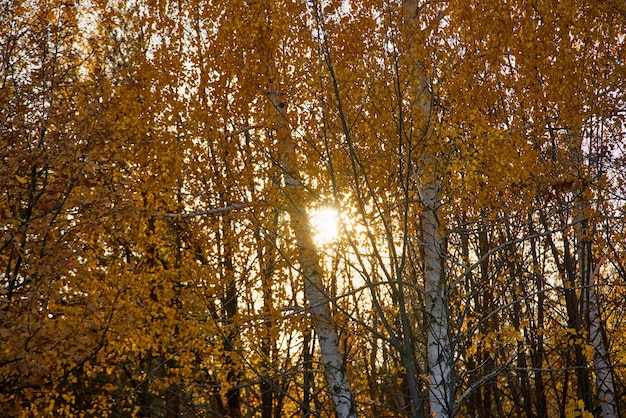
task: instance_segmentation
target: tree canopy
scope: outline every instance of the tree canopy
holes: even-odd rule
[[[454,417],[618,417],[626,414],[626,120],[626,8],[620,1],[295,0],[15,0],[0,2],[0,399],[4,416],[225,417]],[[325,221],[336,223],[336,231],[322,240],[317,237]]]

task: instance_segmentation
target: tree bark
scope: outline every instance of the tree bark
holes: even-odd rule
[[[294,175],[297,171],[295,164],[295,146],[288,133],[279,140],[281,151],[280,162],[285,172],[284,176],[289,215],[299,249],[298,259],[300,267],[300,272],[303,276],[305,293],[309,302],[309,309],[319,344],[326,376],[331,394],[335,403],[336,413],[338,418],[357,417],[356,409],[346,373],[343,354],[340,350],[338,333],[332,319],[329,303],[324,287],[319,257],[314,247],[311,229],[303,206],[297,206],[299,202],[307,201],[303,199],[304,187]],[[278,109],[285,108],[280,103],[276,103]]]
[[[346,373],[343,354],[340,350],[338,333],[332,319],[328,298],[324,289],[322,274],[319,258],[314,246],[311,229],[306,215],[305,208],[301,204],[306,201],[303,195],[305,191],[300,181],[296,178],[297,170],[295,163],[295,146],[288,132],[281,135],[279,142],[281,151],[280,160],[281,165],[284,170],[285,192],[288,202],[288,212],[299,250],[298,260],[300,267],[300,272],[303,276],[305,293],[309,302],[309,308],[322,355],[322,361],[332,397],[335,403],[337,418],[357,417],[356,409]],[[276,107],[280,119],[284,118],[281,111],[285,107],[284,103],[272,100]]]
[[[602,320],[600,314],[599,305],[595,289],[595,278],[599,273],[600,263],[597,264],[589,276],[588,282],[589,302],[590,337],[594,350],[594,357],[593,361],[599,400],[602,412],[604,418],[614,418],[619,417],[616,399],[616,394],[612,371],[604,341],[602,330]]]
[[[544,279],[541,270],[541,264],[539,258],[536,239],[531,239],[530,244],[532,259],[532,265],[535,284],[535,291],[537,295],[537,305],[536,324],[531,333],[531,342],[532,364],[534,371],[534,376],[535,390],[534,395],[536,414],[538,418],[547,418],[547,403],[542,370],[545,350],[544,347],[543,336],[539,334],[544,328],[545,306]],[[534,235],[535,233],[532,220],[529,220],[529,235]]]
[[[309,311],[315,332],[318,338],[322,361],[331,396],[335,405],[335,413],[338,418],[357,418],[356,407],[346,372],[343,354],[340,349],[338,332],[332,318],[329,298],[325,289],[320,258],[313,242],[313,234],[306,211],[310,197],[301,179],[301,174],[297,162],[296,144],[293,138],[287,110],[288,104],[281,92],[281,75],[276,63],[276,55],[277,39],[272,26],[273,14],[272,7],[271,3],[250,3],[259,20],[260,26],[256,32],[256,42],[260,54],[262,77],[261,84],[269,101],[270,109],[268,116],[272,128],[269,134],[278,151],[276,162],[282,178],[283,206],[289,217],[290,225],[295,237],[298,251],[299,272],[303,279],[305,295],[309,303]]]
[[[567,316],[567,324],[568,328],[574,331],[576,338],[581,335],[582,325],[582,316],[579,306],[579,300],[576,290],[577,273],[574,258],[571,249],[570,239],[564,232],[562,257],[551,235],[547,235],[546,239],[559,272],[563,278],[563,291],[565,300]],[[579,399],[583,400],[585,406],[585,410],[592,411],[593,407],[591,388],[586,358],[579,340],[573,340],[574,361],[569,360],[568,355],[568,366],[574,369],[577,379],[577,395]],[[540,210],[542,221],[547,232],[549,229],[546,214]],[[564,219],[563,224],[568,223]]]
[[[320,260],[313,241],[313,235],[306,211],[308,197],[297,166],[296,145],[292,137],[287,115],[287,105],[279,92],[276,72],[271,61],[268,70],[268,96],[274,111],[274,126],[279,152],[278,161],[282,170],[286,203],[286,208],[298,247],[298,260],[301,274],[304,280],[304,290],[309,303],[309,310],[319,344],[326,377],[331,395],[335,404],[335,410],[337,418],[353,418],[357,416],[356,407],[350,387],[344,362],[344,357],[339,345],[339,337],[331,316],[330,303],[323,282]]]
[[[454,358],[450,332],[448,290],[444,266],[445,244],[445,235],[438,215],[441,202],[441,187],[440,172],[437,168],[438,162],[433,151],[429,149],[428,143],[432,135],[432,106],[433,100],[424,66],[418,61],[414,76],[419,88],[416,99],[424,118],[421,128],[421,135],[427,145],[423,152],[419,161],[421,166],[412,168],[419,193],[420,201],[422,207],[421,224],[424,275],[425,311],[427,330],[427,352],[429,371],[429,389],[430,415],[438,418],[445,417],[452,417],[454,413],[454,377],[453,370]],[[418,2],[414,0],[403,0],[402,5],[406,24],[413,30],[420,30],[416,24],[419,11]]]
[[[236,321],[236,317],[238,313],[238,291],[235,276],[232,243],[228,240],[232,233],[232,228],[229,220],[224,218],[222,234],[218,240],[223,247],[223,259],[222,274],[224,282],[221,296],[220,297],[225,316],[223,320],[227,327],[225,332],[223,346],[224,351],[223,356],[223,361],[228,371],[226,377],[229,387],[226,393],[226,416],[230,418],[236,418],[241,417],[241,403],[240,384],[242,371],[236,357],[239,355],[236,353],[239,330]]]
[[[422,234],[424,265],[427,332],[427,341],[428,361],[430,377],[429,390],[431,416],[439,418],[452,416],[454,395],[453,376],[453,361],[448,310],[448,293],[443,266],[444,244],[444,239],[438,217],[439,199],[439,187],[436,180],[430,180],[420,188],[420,197],[423,205],[422,220]]]

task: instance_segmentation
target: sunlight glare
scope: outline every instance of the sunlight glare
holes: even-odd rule
[[[315,209],[310,212],[309,218],[314,231],[314,241],[317,246],[321,246],[332,243],[337,238],[339,231],[339,216],[336,209],[329,207],[320,207],[322,208]]]

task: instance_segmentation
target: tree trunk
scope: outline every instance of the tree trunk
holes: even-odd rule
[[[453,370],[454,358],[450,332],[448,297],[448,292],[444,268],[445,236],[438,214],[441,203],[441,186],[440,173],[434,152],[428,149],[428,143],[432,135],[432,108],[433,98],[424,68],[418,59],[415,71],[414,78],[419,88],[416,100],[423,113],[424,120],[421,127],[421,135],[427,145],[420,158],[420,167],[412,167],[411,170],[415,176],[414,180],[418,189],[422,208],[421,223],[425,291],[425,316],[427,327],[427,352],[429,371],[429,395],[431,416],[440,417],[452,417],[454,413],[454,377]],[[416,0],[403,0],[402,4],[405,20],[411,30],[420,30],[416,20],[420,6]]]
[[[562,258],[551,235],[547,235],[546,239],[550,248],[559,272],[563,278],[563,289],[566,307],[567,317],[567,327],[574,331],[577,339],[581,334],[582,326],[582,316],[579,307],[579,300],[576,290],[577,285],[575,261],[571,251],[570,239],[564,232]],[[575,370],[577,381],[577,395],[579,399],[583,400],[586,411],[593,411],[592,395],[586,358],[579,340],[572,340],[574,353],[574,362],[572,363],[568,355],[568,362],[567,366]],[[541,211],[542,222],[546,231],[550,230],[545,213]],[[565,219],[562,224],[566,224]]]
[[[543,336],[540,334],[544,328],[545,306],[544,280],[538,255],[536,239],[530,239],[533,273],[535,280],[535,289],[537,296],[537,305],[536,324],[531,333],[531,339],[532,364],[534,371],[534,376],[535,390],[534,394],[536,414],[538,418],[547,418],[547,403],[543,379],[543,374],[542,370],[544,357],[544,350]],[[529,235],[534,235],[535,233],[532,220],[529,220]]]
[[[595,289],[595,277],[599,274],[600,262],[590,274],[588,280],[589,304],[590,337],[594,350],[594,357],[593,361],[599,400],[602,412],[604,418],[614,418],[619,417],[615,394],[616,394],[613,378],[612,369],[609,361],[602,330],[602,320],[600,316],[599,305]]]
[[[602,412],[603,418],[615,418],[619,416],[615,395],[616,393],[613,378],[612,369],[609,360],[602,331],[602,323],[597,296],[595,289],[595,277],[598,276],[601,264],[599,262],[591,271],[591,260],[587,260],[588,267],[580,270],[587,274],[584,282],[587,292],[588,299],[587,304],[589,323],[589,337],[594,350],[593,366],[596,377],[597,394]],[[585,251],[585,247],[592,245],[588,240],[581,240],[583,250],[580,255],[581,259],[590,258],[590,249]]]
[[[567,322],[569,328],[575,330],[576,339],[581,335],[582,327],[582,313],[579,308],[579,298],[576,292],[576,273],[575,262],[570,251],[570,245],[568,237],[564,237],[563,244],[564,248],[563,255],[563,262],[565,270],[564,279],[567,280],[564,284],[564,290],[567,315],[568,313]],[[584,354],[582,345],[580,340],[576,340],[573,345],[575,360],[574,366],[576,371],[577,381],[577,390],[578,398],[583,400],[586,411],[593,411],[593,401],[591,385],[589,377],[589,371],[587,367],[587,360]]]
[[[452,416],[454,395],[453,376],[453,353],[449,331],[448,298],[447,286],[443,267],[444,239],[440,226],[437,212],[440,204],[438,181],[430,180],[420,188],[420,197],[423,205],[422,220],[422,236],[424,260],[425,290],[427,329],[427,345],[430,380],[429,384],[430,406],[431,416],[439,418]]]
[[[226,393],[226,416],[230,418],[236,418],[241,417],[240,381],[242,372],[237,360],[237,344],[239,336],[239,330],[236,321],[236,317],[238,313],[238,291],[235,276],[232,243],[228,240],[232,233],[232,228],[229,219],[223,219],[223,234],[221,238],[223,247],[223,285],[222,294],[220,298],[225,315],[223,320],[227,327],[225,333],[223,347],[224,351],[223,356],[223,361],[227,371],[226,379],[229,387]]]
[[[260,247],[258,251],[259,262],[262,266],[263,310],[265,316],[264,320],[263,333],[261,340],[261,351],[266,361],[273,363],[273,357],[276,350],[275,341],[272,337],[275,325],[273,317],[274,313],[272,285],[271,283],[275,272],[275,250],[273,246],[275,244],[274,235],[276,228],[273,224],[270,233],[271,243],[264,242],[259,235]],[[276,383],[270,375],[270,371],[265,371],[266,375],[262,377],[260,385],[261,397],[261,418],[272,418],[274,410],[273,408],[275,387]]]
[[[329,301],[324,288],[319,257],[314,247],[311,230],[304,207],[300,205],[306,201],[304,197],[305,190],[297,176],[295,145],[292,140],[289,132],[284,132],[279,138],[279,148],[281,149],[280,162],[284,170],[285,192],[288,203],[288,212],[299,250],[298,259],[301,273],[303,277],[305,293],[308,300],[312,321],[317,335],[326,376],[331,394],[335,404],[337,418],[356,417],[356,409],[346,372],[344,362],[344,358],[339,346],[339,337],[331,316]],[[276,95],[271,95],[275,98],[271,101],[276,107],[279,119],[283,119],[283,111],[285,104],[276,100]],[[278,122],[284,124],[287,122]]]
[[[319,256],[314,246],[312,230],[306,212],[307,193],[301,180],[296,158],[296,146],[291,135],[291,131],[287,116],[287,105],[278,90],[277,74],[271,61],[268,70],[268,96],[274,109],[274,124],[279,153],[279,163],[283,172],[284,190],[287,211],[290,218],[290,223],[297,241],[300,272],[304,280],[304,287],[314,328],[317,335],[326,377],[335,406],[335,411],[338,418],[356,417],[356,407],[349,384],[344,362],[344,357],[339,346],[339,337],[331,315],[329,299],[324,287]]]
[[[339,346],[339,337],[331,316],[330,301],[323,283],[320,259],[313,242],[313,234],[306,211],[310,197],[302,181],[297,161],[296,145],[292,135],[287,110],[287,103],[281,92],[280,83],[280,73],[275,62],[277,42],[272,24],[272,7],[271,3],[250,3],[250,7],[254,7],[259,19],[260,27],[256,32],[256,43],[260,52],[262,76],[261,84],[264,88],[271,107],[268,122],[273,126],[270,134],[278,149],[277,164],[282,175],[284,203],[284,207],[289,216],[290,225],[295,237],[298,250],[299,271],[304,281],[304,291],[309,303],[309,310],[314,329],[318,338],[322,361],[331,396],[335,404],[335,413],[338,418],[353,418],[357,416],[356,407],[350,387],[344,362],[344,357]]]

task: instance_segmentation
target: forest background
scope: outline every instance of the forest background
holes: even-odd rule
[[[3,416],[274,417],[455,417],[618,417],[626,414],[626,153],[626,6],[616,0],[404,0],[0,0],[0,400]],[[311,222],[317,212],[338,232],[322,240],[323,222]]]

